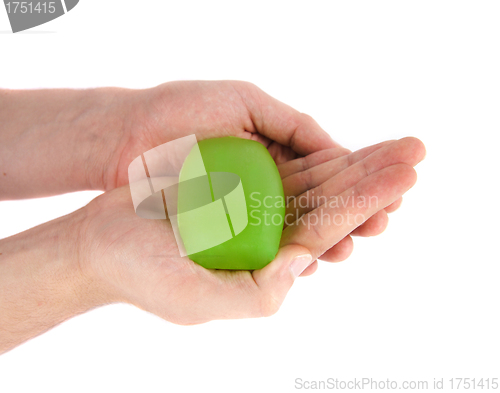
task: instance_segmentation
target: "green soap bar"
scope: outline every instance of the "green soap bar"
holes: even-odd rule
[[[177,207],[177,225],[187,254],[191,259],[205,268],[216,269],[251,270],[264,268],[277,254],[281,237],[285,212],[285,203],[282,183],[276,164],[265,147],[258,142],[234,137],[224,137],[200,141],[191,151],[184,162],[179,177],[179,183]]]

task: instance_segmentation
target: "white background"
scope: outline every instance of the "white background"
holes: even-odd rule
[[[263,2],[82,0],[68,15],[24,33],[10,34],[6,12],[0,7],[0,86],[11,88],[116,86],[142,88],[177,79],[238,79],[251,81],[273,96],[313,116],[337,141],[353,150],[379,141],[411,135],[420,138],[427,146],[427,158],[417,166],[418,182],[405,196],[402,208],[391,215],[388,229],[377,238],[355,238],[355,251],[347,261],[337,264],[321,263],[315,275],[297,280],[280,311],[272,318],[234,321],[218,321],[191,327],[176,326],[128,305],[112,305],[78,316],[0,357],[0,392],[139,392],[207,392],[294,392],[295,379],[314,380],[362,378],[412,380],[455,377],[500,378],[499,254],[498,151],[500,124],[500,4],[495,1],[339,1]],[[0,237],[6,237],[72,211],[88,202],[99,193],[84,192],[44,199],[0,203]]]

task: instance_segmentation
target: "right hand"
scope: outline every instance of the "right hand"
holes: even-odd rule
[[[169,221],[143,219],[135,214],[128,185],[107,192],[97,198],[83,209],[85,218],[79,228],[80,245],[78,249],[81,271],[104,296],[104,302],[122,301],[130,303],[177,324],[197,324],[212,320],[267,316],[275,314],[300,271],[294,263],[294,257],[310,254],[313,262],[301,275],[306,275],[315,271],[318,259],[331,260],[330,251],[364,222],[399,199],[416,182],[416,173],[412,167],[424,158],[425,150],[421,142],[413,137],[377,145],[346,155],[324,160],[325,155],[334,155],[334,151],[321,151],[304,158],[288,161],[280,166],[286,196],[305,196],[308,204],[297,212],[289,206],[286,212],[302,219],[289,224],[283,231],[280,249],[274,261],[262,269],[253,271],[234,271],[205,269],[186,257],[176,257],[176,243]],[[340,201],[355,197],[354,206],[313,205],[312,189],[316,198],[323,195],[330,201]],[[312,217],[321,215],[336,217],[335,224],[314,221]],[[366,203],[370,198],[378,203]],[[358,204],[364,197],[365,203]]]

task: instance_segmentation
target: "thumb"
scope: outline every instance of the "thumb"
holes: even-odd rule
[[[283,302],[286,295],[297,277],[313,262],[311,254],[307,248],[295,244],[291,244],[281,248],[273,261],[263,268],[252,272],[254,280],[257,284],[262,292],[262,301],[261,308],[263,316],[270,316],[277,312]]]

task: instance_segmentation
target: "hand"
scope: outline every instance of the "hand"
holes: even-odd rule
[[[274,261],[262,269],[253,271],[234,271],[205,269],[187,258],[176,257],[176,243],[168,220],[146,220],[135,215],[128,186],[117,188],[98,197],[85,208],[86,217],[79,236],[82,241],[78,250],[82,272],[92,283],[98,283],[102,293],[107,292],[110,299],[128,302],[178,324],[195,324],[217,319],[269,316],[276,312],[282,303],[296,276],[313,272],[318,263],[309,264],[319,258],[330,259],[332,246],[336,245],[363,222],[348,217],[361,217],[365,223],[378,212],[398,200],[417,180],[412,167],[424,158],[425,151],[421,142],[413,137],[402,140],[375,145],[347,155],[341,154],[337,158],[323,160],[327,156],[335,155],[335,151],[314,153],[306,158],[286,160],[278,166],[283,179],[286,196],[304,196],[306,203],[302,203],[298,210],[289,204],[286,211],[293,216],[283,233],[279,252]],[[344,201],[354,197],[354,204],[345,206],[326,203],[319,206],[313,196],[326,196],[328,201]],[[337,217],[336,224],[312,221],[314,216]],[[359,203],[373,199],[376,203]]]
[[[155,88],[138,91],[134,94],[131,115],[126,122],[126,129],[124,147],[119,150],[120,156],[110,161],[117,164],[108,166],[108,174],[102,177],[109,180],[103,188],[107,190],[128,184],[128,166],[132,160],[141,154],[157,146],[172,140],[193,134],[200,140],[230,135],[259,141],[267,148],[278,166],[282,166],[283,177],[295,174],[285,183],[298,182],[295,188],[291,187],[290,191],[303,190],[305,186],[314,184],[318,176],[313,174],[322,172],[321,183],[335,174],[326,162],[350,154],[349,150],[341,147],[309,116],[299,112],[273,98],[254,85],[246,82],[236,81],[181,81],[166,83]],[[374,236],[384,231],[388,223],[387,213],[394,211],[401,205],[400,198],[390,206],[377,212],[370,220],[351,234],[359,236]],[[348,234],[343,241],[337,243],[321,258],[334,262],[345,260],[352,252],[354,246],[351,238]],[[385,144],[366,149],[363,154],[367,154]],[[309,184],[308,176],[314,176],[313,183]],[[293,160],[289,165],[284,165]]]
[[[132,100],[130,116],[126,120],[123,148],[119,150],[119,158],[115,157],[110,161],[117,163],[107,168],[108,173],[103,177],[108,180],[105,186],[106,190],[128,184],[128,166],[132,160],[141,154],[163,143],[189,135],[195,134],[198,140],[227,136],[232,136],[259,141],[266,146],[277,164],[283,163],[299,156],[304,156],[321,150],[340,147],[310,116],[303,114],[271,97],[254,85],[246,82],[236,81],[180,81],[167,83],[151,89],[135,91]]]
[[[299,157],[308,157],[297,161],[297,165],[309,166],[313,163],[318,164],[351,153],[334,142],[311,117],[301,113],[271,97],[250,83],[237,81],[184,81],[167,83],[151,89],[139,90],[108,88],[79,90],[61,89],[17,91],[0,90],[0,200],[39,197],[87,189],[110,190],[127,183],[127,167],[133,159],[148,150],[171,140],[195,133],[198,140],[229,135],[257,140],[267,147],[278,165]],[[386,213],[394,210],[401,204],[400,200],[380,211],[352,235],[372,236],[382,232],[386,227],[388,218]],[[352,250],[352,238],[346,237],[345,241],[338,243],[328,254],[329,259],[338,261],[347,258]]]

